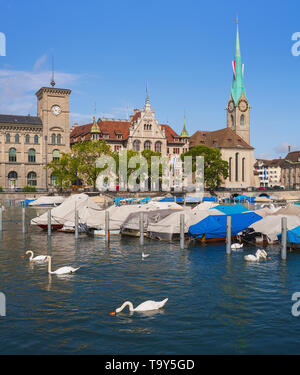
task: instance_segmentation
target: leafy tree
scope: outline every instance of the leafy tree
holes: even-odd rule
[[[77,171],[79,164],[79,159],[74,158],[71,154],[63,153],[59,160],[53,160],[52,162],[48,163],[48,167],[57,178],[57,185],[61,190],[68,187],[77,180]]]
[[[182,162],[184,160],[184,156],[192,156],[192,171],[195,172],[196,170],[196,156],[204,156],[204,178],[205,186],[211,190],[214,190],[221,185],[222,181],[228,177],[228,172],[229,166],[227,161],[222,160],[220,150],[217,148],[213,148],[202,145],[197,145],[187,152],[181,155]]]
[[[104,140],[96,141],[97,142],[85,141],[76,143],[72,148],[73,158],[77,164],[78,177],[84,180],[89,185],[93,186],[94,191],[96,187],[96,181],[98,176],[102,171],[106,169],[106,165],[102,168],[98,168],[96,165],[96,161],[104,155],[112,155],[110,147]]]

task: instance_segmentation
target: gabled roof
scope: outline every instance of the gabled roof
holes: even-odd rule
[[[189,143],[191,147],[198,145],[204,145],[209,147],[228,148],[234,148],[238,147],[246,149],[254,149],[246,142],[236,133],[230,128],[225,128],[215,131],[198,131],[191,136]]]
[[[257,159],[256,164],[255,162],[254,166],[259,166],[259,162],[262,162],[263,164],[263,166],[272,167],[278,167],[282,165],[284,161],[284,159],[274,159],[270,160],[262,159]]]
[[[26,116],[12,115],[0,114],[0,124],[3,123],[13,124],[20,125],[28,125],[26,124],[33,125],[37,125],[42,126],[42,119],[41,121],[40,117],[34,116]]]
[[[292,151],[294,152],[289,152],[285,158],[286,161],[295,162],[299,162],[300,160],[300,151]]]
[[[160,125],[163,130],[164,128],[167,139],[167,142],[170,143],[177,143],[181,144],[184,142],[175,140],[176,138],[180,138],[180,136],[168,125]]]

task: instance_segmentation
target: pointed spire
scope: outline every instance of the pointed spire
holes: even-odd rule
[[[236,46],[235,57],[239,56],[240,58],[241,56],[240,49],[239,36],[238,21],[238,16],[236,19],[237,26],[236,41]]]
[[[96,115],[96,102],[95,104],[95,115],[93,117],[93,125],[91,129],[91,133],[99,133],[101,132],[99,126],[98,126],[96,118],[97,118]]]
[[[53,88],[55,86],[54,75],[54,58],[52,55],[52,78],[50,83]]]
[[[184,125],[183,129],[181,133],[181,137],[189,137],[188,133],[186,129],[186,112],[184,109]]]
[[[149,96],[148,91],[148,83],[146,80],[146,102],[144,103],[149,104],[150,104]]]

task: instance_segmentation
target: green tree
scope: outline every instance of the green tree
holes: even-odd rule
[[[94,191],[96,187],[96,181],[98,176],[102,171],[106,169],[106,165],[102,168],[98,168],[96,165],[96,161],[104,155],[108,155],[113,156],[109,145],[103,140],[99,141],[85,141],[76,143],[72,148],[73,158],[76,162],[78,166],[77,170],[78,172],[78,176],[85,181],[89,185],[93,186]]]
[[[229,166],[227,161],[222,160],[220,150],[217,148],[213,148],[202,145],[197,145],[187,152],[181,155],[182,162],[184,160],[184,156],[192,156],[192,171],[195,172],[196,170],[196,156],[204,156],[204,178],[205,186],[212,191],[221,185],[222,181],[228,177],[228,172]]]
[[[61,190],[68,187],[77,180],[77,175],[76,173],[79,165],[79,160],[75,158],[70,154],[62,153],[62,154],[59,160],[53,160],[52,162],[48,163],[48,167],[51,171],[53,175],[57,176],[57,185]]]

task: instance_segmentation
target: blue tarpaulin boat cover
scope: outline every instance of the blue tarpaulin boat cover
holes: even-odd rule
[[[231,216],[232,236],[234,236],[251,225],[257,221],[262,219],[261,216],[253,212],[247,212],[238,214],[230,215],[211,215],[207,217],[198,223],[189,227],[189,235],[200,238],[204,235],[206,239],[222,238],[226,238],[227,220],[227,216]]]
[[[212,208],[217,209],[221,212],[227,215],[238,214],[238,213],[242,213],[246,211],[250,211],[247,208],[239,204],[234,204],[236,205],[218,205]]]
[[[206,201],[214,202],[218,202],[218,198],[216,197],[203,197],[203,202]]]
[[[233,199],[234,201],[243,202],[247,201],[251,202],[255,202],[255,197],[252,197],[244,195],[239,195],[234,198]]]
[[[300,226],[296,227],[291,230],[287,231],[287,242],[289,243],[300,244]],[[281,233],[277,235],[279,242],[281,239]]]

